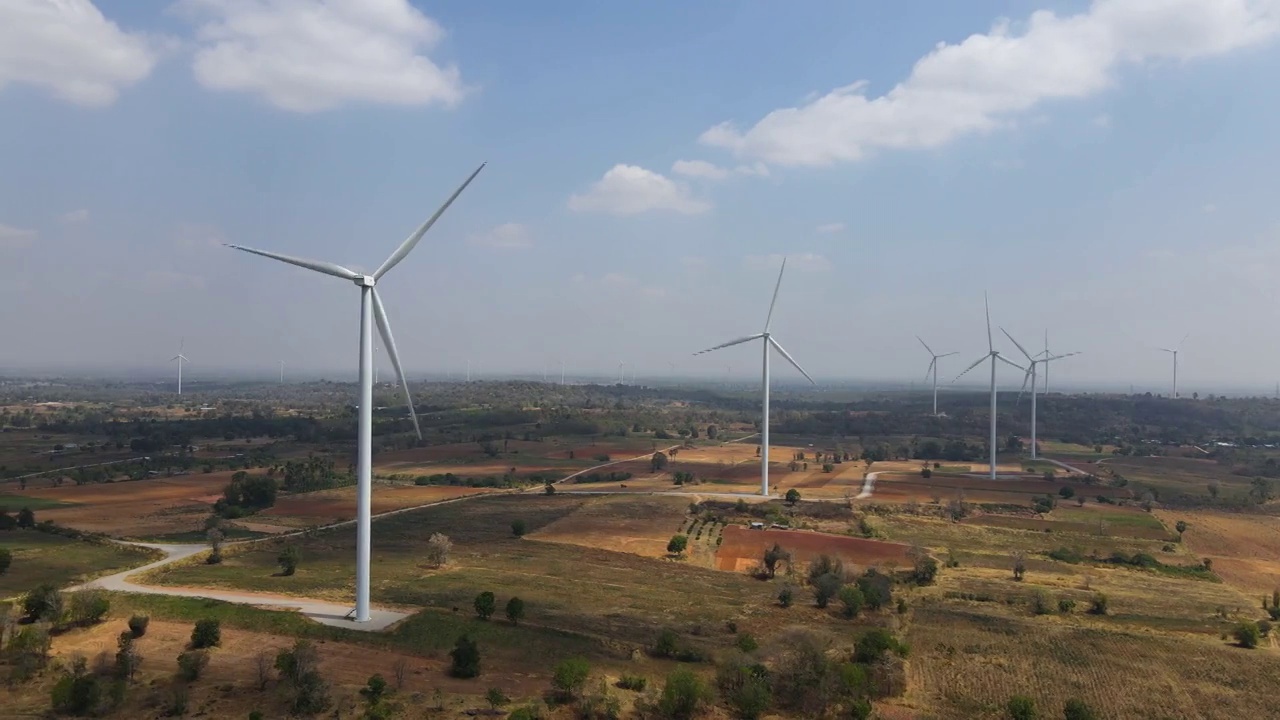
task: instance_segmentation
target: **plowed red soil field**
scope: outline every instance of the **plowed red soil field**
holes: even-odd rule
[[[890,562],[905,563],[909,545],[868,539],[804,531],[778,530],[751,530],[737,525],[724,528],[722,543],[716,554],[716,569],[743,572],[749,570],[760,562],[765,550],[776,543],[792,553],[794,563],[807,563],[822,554],[836,556],[848,563],[864,567]]]

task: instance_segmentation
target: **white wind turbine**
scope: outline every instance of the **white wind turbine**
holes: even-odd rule
[[[280,384],[284,384],[284,376],[285,362],[282,358],[279,362],[279,380]]]
[[[359,349],[359,373],[357,489],[356,605],[354,611],[356,623],[370,621],[371,477],[373,386],[373,346],[372,325],[376,321],[382,341],[402,386],[415,430],[420,438],[421,433],[384,307],[375,289],[376,282],[408,255],[424,235],[485,166],[481,164],[431,217],[401,244],[372,275],[365,275],[332,263],[305,259],[234,245],[230,247],[354,282],[360,288],[361,310]]]
[[[185,338],[180,339],[180,340],[180,349],[178,354],[171,358],[171,361],[177,361],[178,365],[177,376],[177,394],[182,395],[182,372],[183,364],[190,361],[182,354],[185,344]]]
[[[768,472],[769,452],[769,407],[770,385],[770,351],[771,347],[775,350],[813,384],[817,384],[813,380],[772,336],[769,330],[773,311],[777,298],[786,263],[784,258],[766,320],[764,332],[733,340],[696,353],[697,355],[732,346],[757,340],[763,340],[762,394],[761,453],[761,481],[762,495],[769,496]]]
[[[941,354],[936,353],[918,336],[916,336],[918,340],[930,354],[932,358],[927,370],[925,379],[928,380],[932,372],[933,384],[933,415],[938,416],[937,401],[938,394],[937,383],[938,359],[958,354],[958,352],[952,352]]]
[[[1080,354],[1079,352],[1071,352],[1058,355],[1048,355],[1038,358],[1034,358],[1002,327],[1001,332],[1007,336],[1030,362],[1025,375],[1022,390],[1025,391],[1028,379],[1030,380],[1031,388],[1031,423],[1030,427],[1031,439],[1031,459],[1037,459],[1037,404],[1036,400],[1037,390],[1037,364],[1045,365],[1046,379],[1047,384],[1047,372],[1049,362]]]
[[[984,308],[986,312],[986,320],[989,350],[987,354],[977,360],[956,377],[953,383],[968,372],[989,359],[991,364],[990,395],[990,435],[989,440],[990,470],[989,477],[994,480],[996,476],[997,450],[997,394],[996,377],[997,361],[1003,362],[1026,373],[1027,369],[1003,357],[993,346],[987,298],[984,292]]]
[[[1159,348],[1159,350],[1172,354],[1173,364],[1173,386],[1172,397],[1177,400],[1178,396],[1177,372],[1178,370],[1178,354],[1182,345],[1190,335],[1188,333],[1173,349],[1165,348]]]

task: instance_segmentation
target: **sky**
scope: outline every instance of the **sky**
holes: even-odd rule
[[[635,376],[759,376],[758,343],[693,357],[694,351],[762,330],[783,256],[788,260],[771,326],[777,340],[817,379],[922,381],[929,359],[916,334],[941,353],[943,384],[987,350],[982,295],[988,292],[996,349],[1021,359],[1001,326],[1033,353],[1080,351],[1051,371],[1062,385],[1169,389],[1171,357],[1155,348],[1181,344],[1179,389],[1272,388],[1279,379],[1280,142],[1274,129],[1280,108],[1280,0],[1061,0],[702,2],[301,0],[5,0],[0,14],[0,371],[129,369],[167,372],[181,343],[190,379],[225,371],[274,372],[280,359],[297,373],[355,377],[359,299],[351,283],[225,248],[227,242],[373,271],[483,161],[488,165],[412,253],[377,284],[409,375],[472,370],[475,376],[518,373],[614,374],[622,361]],[[800,375],[776,359],[774,378],[793,383]],[[1017,386],[1021,376],[1008,367],[1000,383]]]

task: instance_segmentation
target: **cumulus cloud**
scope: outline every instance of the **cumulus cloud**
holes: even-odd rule
[[[126,32],[105,17],[90,0],[4,0],[0,5],[0,90],[11,83],[21,83],[43,88],[62,100],[85,106],[105,106],[115,102],[121,89],[136,83],[149,75],[159,56],[155,43],[142,34]]]
[[[456,65],[440,66],[426,55],[445,35],[440,25],[404,0],[179,0],[178,11],[199,24],[193,70],[199,83],[209,89],[255,93],[281,109],[300,112],[316,112],[355,102],[411,106],[437,104],[452,107],[460,102],[466,91]]]
[[[831,234],[838,233],[845,230],[846,226],[844,222],[832,222],[817,226],[816,231],[821,234]]]
[[[70,211],[62,215],[59,219],[62,223],[72,225],[87,222],[90,216],[90,210],[82,208]]]
[[[802,253],[787,255],[776,254],[760,255],[749,255],[744,260],[744,264],[748,267],[758,269],[768,269],[778,271],[785,257],[789,269],[807,272],[822,272],[830,270],[832,266],[829,260],[822,255],[813,253]]]
[[[729,171],[714,164],[703,160],[677,160],[672,167],[672,172],[677,175],[714,180],[720,180],[729,176]]]
[[[578,212],[600,212],[618,215],[633,215],[651,211],[667,211],[689,215],[702,213],[710,209],[709,203],[693,197],[688,187],[661,174],[634,165],[618,164],[608,171],[584,193],[571,195],[568,202],[569,209]]]
[[[486,232],[473,236],[468,240],[473,244],[504,249],[520,249],[530,247],[533,242],[528,228],[521,224],[509,222],[497,226]]]
[[[869,98],[865,81],[843,86],[800,106],[774,110],[744,132],[728,122],[709,128],[699,139],[705,144],[729,149],[738,156],[791,166],[817,166],[861,160],[871,150],[939,147],[964,135],[994,131],[1045,101],[1089,97],[1109,87],[1120,65],[1166,60],[1181,61],[1222,54],[1269,40],[1280,31],[1280,3],[1275,0],[1095,0],[1086,11],[1070,16],[1039,10],[1018,26],[1001,19],[985,34],[975,34],[956,44],[941,43],[916,63],[908,77],[884,95]]]
[[[7,249],[22,249],[30,246],[37,236],[36,230],[23,229],[1,224],[0,225],[0,250]]]

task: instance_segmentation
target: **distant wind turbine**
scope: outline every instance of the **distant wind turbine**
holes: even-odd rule
[[[932,359],[926,371],[925,379],[928,380],[931,372],[933,382],[932,386],[933,394],[933,415],[938,416],[937,401],[938,394],[937,383],[938,359],[958,354],[958,352],[950,352],[942,354],[937,354],[917,335],[918,340],[930,354]]]
[[[988,300],[984,292],[984,307],[986,314],[986,325],[989,349],[987,354],[977,360],[956,377],[953,383],[965,374],[985,361],[990,360],[991,368],[990,391],[990,431],[989,440],[990,470],[989,477],[996,480],[997,447],[997,394],[996,377],[997,361],[1003,362],[1026,373],[1027,369],[1001,356],[999,352],[994,349],[991,331]]]
[[[332,263],[305,259],[234,245],[230,247],[354,282],[360,288],[361,310],[359,345],[359,375],[357,488],[356,602],[354,613],[356,622],[370,621],[371,494],[371,477],[374,347],[372,329],[375,320],[384,346],[400,381],[416,434],[422,438],[406,380],[383,305],[375,288],[376,283],[406,257],[430,228],[483,169],[482,163],[457,189],[439,209],[398,247],[372,275],[365,275]]]
[[[1037,390],[1037,364],[1045,365],[1046,378],[1049,362],[1080,354],[1079,352],[1071,352],[1059,355],[1050,355],[1040,358],[1033,358],[1002,326],[1001,330],[1029,361],[1029,366],[1025,374],[1022,388],[1024,392],[1029,379],[1031,387],[1031,459],[1037,459],[1037,404],[1036,400]]]
[[[561,378],[560,382],[561,386],[565,385],[565,363],[562,357],[560,361]]]
[[[618,365],[620,374],[618,384],[621,385],[625,384],[625,361],[620,361]]]
[[[707,353],[720,349],[757,340],[763,340],[762,383],[761,464],[761,493],[766,497],[769,493],[768,471],[769,455],[769,408],[770,386],[770,348],[775,350],[813,384],[816,384],[808,374],[773,337],[769,329],[786,263],[784,258],[766,319],[764,332],[734,340],[700,351],[694,355]]]
[[[177,374],[177,394],[182,395],[182,374],[183,364],[190,361],[182,354],[185,344],[185,338],[180,338],[180,349],[178,354],[171,358],[171,361],[177,361],[178,365]]]
[[[280,359],[279,364],[279,381],[282,385],[284,382],[284,377],[285,361]]]
[[[1178,370],[1178,354],[1182,345],[1190,335],[1188,333],[1173,349],[1165,348],[1158,349],[1171,354],[1173,359],[1173,386],[1172,395],[1175,400],[1179,397],[1178,392],[1177,374]]]

